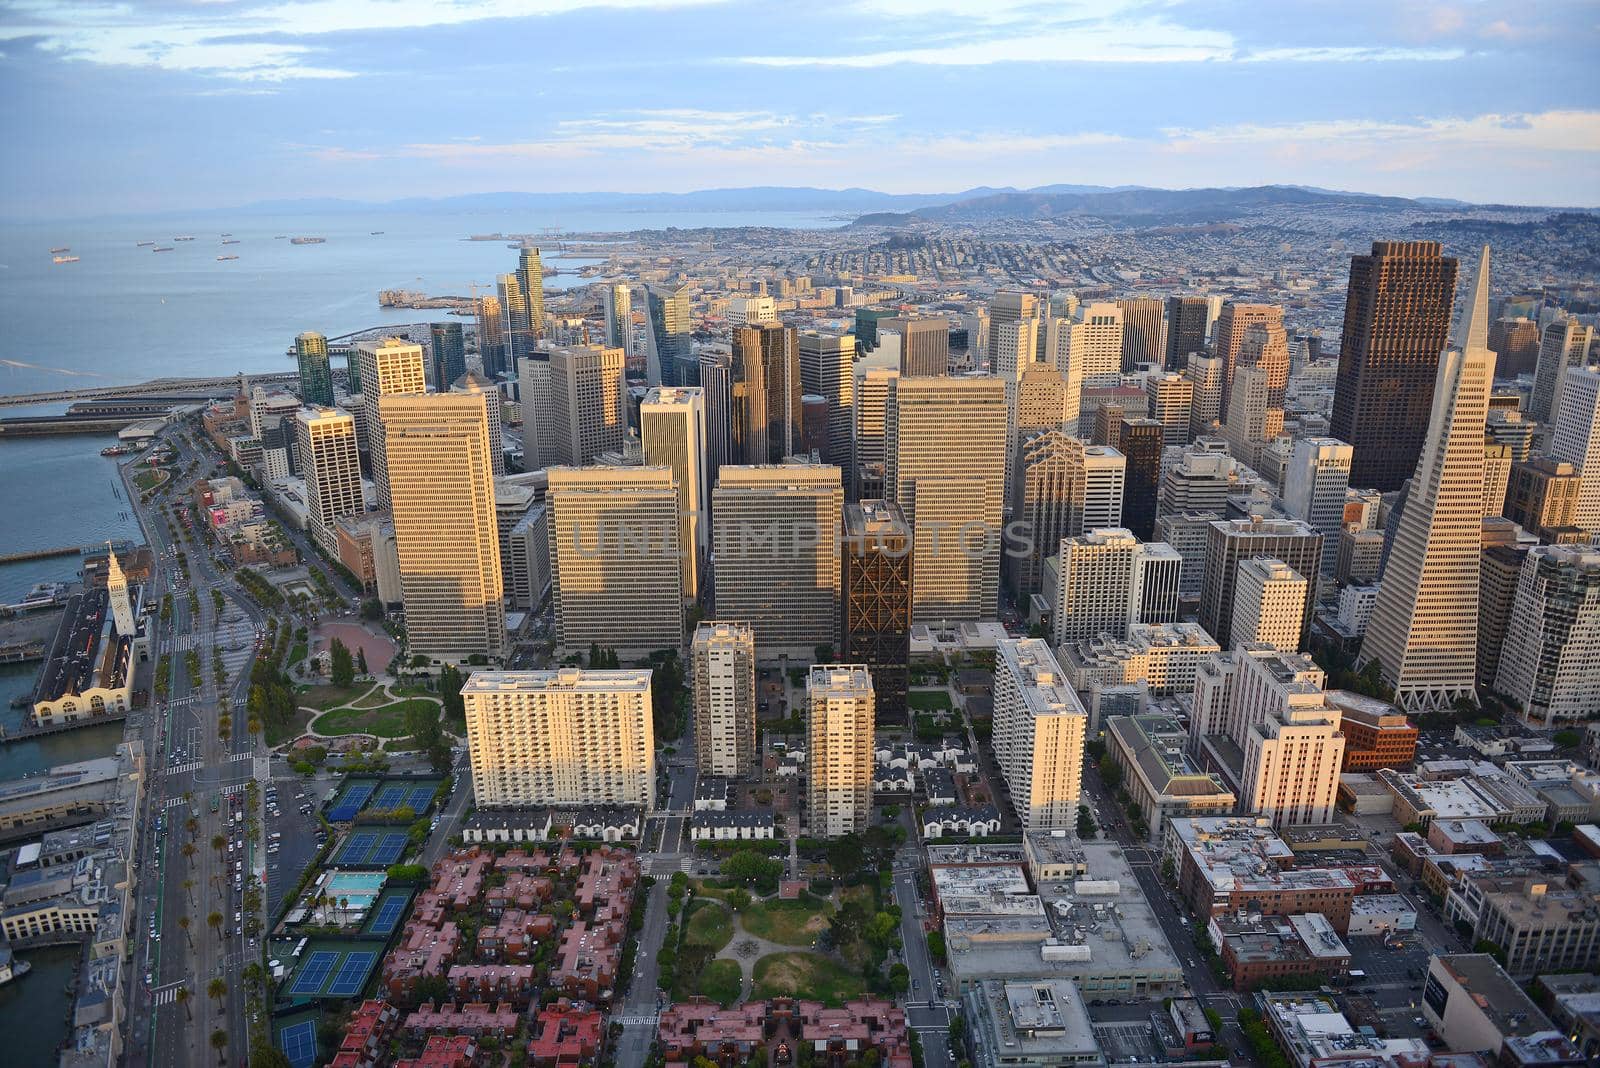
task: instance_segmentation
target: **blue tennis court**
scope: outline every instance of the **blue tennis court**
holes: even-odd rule
[[[352,996],[360,991],[373,964],[377,958],[377,954],[372,952],[350,952],[345,956],[344,960],[332,982],[327,987],[327,994],[337,996]]]
[[[425,814],[437,789],[437,784],[422,786],[415,786],[410,789],[405,802],[419,816]]]
[[[316,1059],[316,1026],[312,1020],[303,1020],[278,1029],[278,1045],[293,1068],[312,1068]]]
[[[405,850],[408,842],[408,836],[398,833],[388,834],[372,848],[368,858],[369,864],[387,867],[397,862]]]
[[[351,834],[341,847],[336,859],[336,866],[346,867],[355,866],[365,861],[379,837],[376,832],[360,831]]]
[[[368,933],[385,936],[391,935],[398,925],[410,897],[407,893],[396,894],[386,894],[379,904],[367,926]]]
[[[361,782],[349,785],[326,817],[333,822],[350,822],[372,796],[376,788],[375,783]]]
[[[314,995],[319,993],[340,956],[338,951],[319,951],[312,952],[289,988],[290,995]]]
[[[407,791],[405,784],[387,783],[378,790],[371,803],[372,807],[383,810],[391,810],[399,807],[404,803]]]

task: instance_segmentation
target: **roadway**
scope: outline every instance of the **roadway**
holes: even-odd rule
[[[254,775],[256,750],[243,725],[249,675],[265,613],[231,583],[215,563],[197,530],[186,545],[187,572],[179,566],[168,526],[169,502],[186,496],[175,479],[141,505],[136,488],[128,493],[155,558],[154,590],[172,595],[171,621],[158,625],[153,656],[171,656],[168,699],[145,726],[153,782],[141,843],[141,866],[152,873],[140,898],[135,991],[130,1007],[130,1057],[153,1063],[207,1068],[215,1062],[209,1035],[218,1028],[230,1036],[229,1056],[247,1055],[242,968],[261,954],[243,932],[242,893],[235,889],[235,876],[260,879],[265,858],[259,840],[247,840],[243,815],[246,784]],[[211,473],[211,464],[170,431],[161,437],[177,450],[173,469],[197,461],[197,478]],[[216,727],[224,696],[233,715],[229,736],[220,738]],[[199,657],[201,683],[193,686],[183,655],[192,649]],[[228,989],[219,1000],[208,996],[208,983],[220,977]],[[212,650],[221,656],[225,672],[220,687],[213,668]],[[217,835],[236,846],[216,850],[211,843]],[[197,593],[198,611],[190,607],[189,590]],[[207,920],[215,912],[223,921],[214,929]],[[214,603],[211,590],[223,593],[222,608]],[[188,990],[189,1003],[180,1004],[178,989]],[[190,856],[183,855],[186,842],[195,846]]]

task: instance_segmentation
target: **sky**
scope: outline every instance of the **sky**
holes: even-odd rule
[[[889,0],[762,2],[703,0],[0,0],[0,215],[21,219],[232,206],[267,199],[334,197],[374,201],[495,191],[673,191],[754,185],[859,186],[891,192],[949,192],[981,185],[1134,184],[1172,188],[1290,183],[1377,193],[1527,204],[1600,205],[1600,5],[1591,0]]]

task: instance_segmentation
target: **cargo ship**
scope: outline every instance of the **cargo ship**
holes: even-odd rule
[[[148,247],[153,246],[157,243],[153,241],[144,241],[136,243],[136,247]]]
[[[290,239],[291,244],[297,245],[318,244],[327,242],[325,237],[319,237],[297,236]]]
[[[186,242],[195,240],[194,236],[176,236],[173,240],[177,242]]]
[[[70,247],[63,246],[50,249],[49,251],[52,255],[70,252]]]
[[[174,251],[174,246],[157,246],[151,250],[157,253]]]
[[[236,255],[228,254],[230,255],[220,255],[215,258],[218,262],[236,260],[240,258]]]
[[[232,238],[221,241],[223,245],[235,245],[241,242],[237,239],[230,239]]]
[[[53,257],[53,263],[57,264],[74,263],[79,262],[80,257],[73,255],[58,255]]]

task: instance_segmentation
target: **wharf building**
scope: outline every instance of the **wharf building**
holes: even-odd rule
[[[122,718],[132,709],[133,682],[138,663],[149,659],[151,638],[143,600],[144,586],[130,587],[114,552],[108,550],[106,586],[92,585],[69,598],[33,692],[29,720],[36,728],[87,724],[109,718]]]

